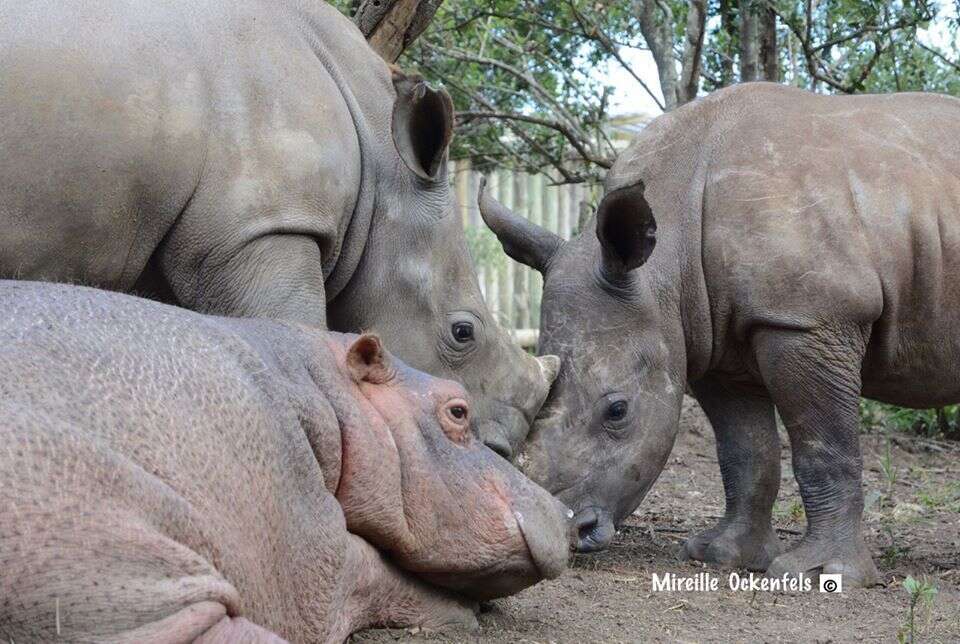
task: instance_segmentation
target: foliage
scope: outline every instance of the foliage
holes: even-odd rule
[[[860,406],[861,423],[868,429],[890,430],[912,433],[929,438],[960,439],[960,405],[954,405],[941,408],[921,410],[902,408],[887,404],[863,399]]]
[[[903,642],[908,642],[912,644],[915,640],[915,614],[918,607],[923,607],[928,606],[933,600],[938,591],[936,586],[932,583],[926,580],[918,581],[909,575],[903,582],[903,587],[907,592],[910,599],[907,622],[898,634],[898,641]]]
[[[501,249],[500,243],[494,234],[485,226],[469,226],[464,230],[468,247],[475,266],[485,269],[497,269],[502,267],[505,261],[505,257]]]
[[[445,0],[425,34],[401,58],[401,65],[415,68],[451,90],[460,120],[453,156],[472,159],[482,170],[494,166],[544,172],[557,182],[597,181],[611,164],[617,150],[607,130],[612,89],[605,69],[621,67],[666,108],[692,98],[682,88],[684,72],[698,71],[701,94],[741,81],[752,38],[770,44],[769,66],[761,76],[822,92],[876,92],[922,90],[960,95],[960,23],[948,0],[614,0]],[[659,86],[647,82],[625,53],[647,49],[666,56],[658,68]],[[941,48],[919,35],[924,28],[936,28]],[[689,19],[697,7],[706,9],[705,23]],[[740,27],[759,17],[760,33]],[[348,12],[351,0],[338,0],[335,5]]]

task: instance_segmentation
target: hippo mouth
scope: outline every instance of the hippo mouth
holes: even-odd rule
[[[616,529],[611,515],[601,508],[594,506],[582,509],[574,518],[574,527],[577,533],[576,544],[576,551],[580,553],[587,553],[600,551],[606,549],[616,534]]]
[[[493,492],[504,502],[500,509],[511,534],[512,546],[509,553],[501,553],[489,564],[482,569],[471,572],[460,571],[454,572],[419,572],[418,576],[428,582],[475,601],[482,601],[514,594],[545,579],[552,579],[561,575],[566,568],[572,544],[570,523],[573,513],[553,498],[525,499],[511,504],[500,490],[494,487]]]
[[[557,535],[548,535],[542,530],[528,530],[525,526],[525,520],[523,514],[518,511],[514,511],[514,516],[517,526],[526,546],[534,566],[542,579],[554,579],[561,575],[567,566],[567,548],[558,548],[554,541]],[[572,511],[568,511],[568,517],[572,517]]]

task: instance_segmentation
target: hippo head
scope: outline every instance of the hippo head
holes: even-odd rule
[[[656,243],[656,224],[640,183],[608,192],[597,210],[594,234],[590,226],[569,242],[511,213],[487,196],[481,196],[481,211],[487,224],[498,236],[510,256],[544,274],[544,289],[541,307],[540,349],[560,356],[561,370],[518,460],[525,473],[575,510],[580,552],[605,548],[615,534],[615,526],[634,511],[659,475],[675,441],[685,382],[685,359],[680,324],[667,313],[675,303],[664,301],[656,272],[644,266]]]
[[[461,385],[411,369],[385,352],[377,336],[368,335],[343,337],[341,347],[333,347],[342,371],[346,374],[357,402],[355,415],[341,420],[342,464],[336,496],[343,509],[349,531],[367,540],[400,566],[428,582],[478,600],[509,595],[541,580],[558,576],[565,568],[571,543],[571,511],[482,444],[471,432],[471,401]]]
[[[473,398],[473,425],[486,445],[509,460],[512,456],[511,447],[525,437],[555,378],[559,362],[554,356],[533,357],[516,345],[486,307],[466,242],[462,221],[454,209],[446,154],[452,137],[454,112],[451,98],[445,91],[433,89],[419,77],[406,75],[394,68],[392,79],[395,95],[392,117],[392,143],[378,162],[375,209],[364,253],[348,286],[329,307],[330,328],[345,331],[373,330],[407,363],[417,369],[462,383]]]

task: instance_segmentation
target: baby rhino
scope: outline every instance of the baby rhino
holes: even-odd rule
[[[471,436],[469,403],[459,385],[416,372],[390,356],[374,335],[346,336],[276,321],[210,317],[150,301],[87,288],[24,282],[0,282],[0,487],[0,635],[4,641],[220,642],[339,641],[366,625],[474,625],[474,601],[511,594],[563,570],[568,550],[567,509]]]

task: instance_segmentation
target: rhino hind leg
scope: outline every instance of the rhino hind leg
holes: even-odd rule
[[[732,392],[712,377],[691,385],[714,430],[726,502],[725,514],[715,526],[688,539],[684,548],[685,556],[697,560],[753,570],[764,570],[781,551],[779,541],[771,524],[772,508],[778,492],[780,476],[779,445],[773,403],[769,399]]]
[[[860,371],[868,334],[853,324],[805,332],[769,330],[758,331],[754,337],[757,362],[766,385],[781,415],[790,437],[794,474],[799,486],[808,522],[806,533],[797,546],[773,560],[767,571],[770,576],[804,573],[843,574],[844,586],[869,586],[875,584],[877,571],[861,532],[863,504],[862,483],[862,459],[859,442],[859,419]]]

